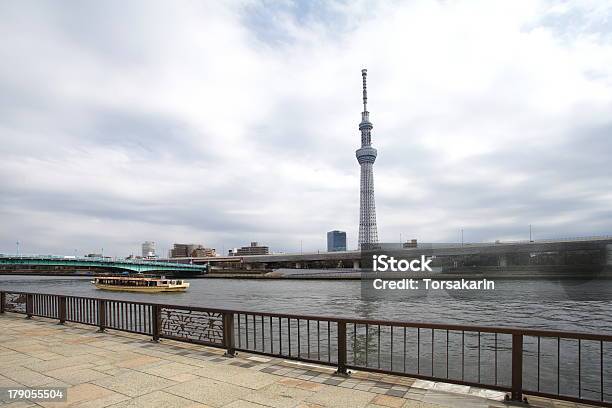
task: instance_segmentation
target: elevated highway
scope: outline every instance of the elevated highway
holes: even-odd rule
[[[612,236],[548,240],[478,243],[438,243],[434,244],[420,243],[414,248],[400,248],[398,244],[381,244],[383,250],[398,251],[404,255],[417,257],[423,254],[435,258],[438,265],[458,267],[464,265],[475,265],[504,267],[514,265],[539,265],[586,264],[612,265]],[[168,262],[179,262],[210,265],[213,270],[236,270],[240,271],[261,270],[269,271],[281,268],[298,269],[361,269],[362,251],[349,251],[308,253],[287,253],[263,255],[172,258],[161,260]]]

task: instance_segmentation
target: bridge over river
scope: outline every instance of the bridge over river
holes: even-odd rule
[[[139,273],[148,272],[175,274],[195,275],[202,274],[206,269],[206,265],[194,265],[186,263],[163,262],[143,260],[121,260],[105,258],[79,258],[55,256],[10,256],[0,255],[0,272],[10,273],[22,272],[34,274],[38,273],[43,274],[81,273],[90,274],[96,272],[135,272]]]

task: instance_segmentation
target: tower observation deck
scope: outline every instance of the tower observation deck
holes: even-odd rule
[[[360,179],[360,211],[359,234],[359,249],[365,244],[372,244],[378,242],[374,188],[373,165],[377,156],[377,150],[371,146],[371,131],[373,126],[369,119],[369,113],[367,109],[367,69],[362,69],[363,91],[363,109],[361,121],[359,125],[359,129],[361,133],[361,147],[356,152],[356,157],[360,167],[361,176]]]

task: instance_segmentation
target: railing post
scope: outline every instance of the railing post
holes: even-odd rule
[[[106,300],[99,299],[98,302],[98,325],[99,327],[98,332],[104,332],[106,325]]]
[[[511,394],[510,396],[506,395],[506,400],[522,402],[527,402],[527,398],[523,398],[522,390],[523,382],[523,333],[512,333],[512,383]]]
[[[5,299],[6,295],[4,291],[0,291],[0,314],[4,313],[5,309]]]
[[[153,332],[153,339],[151,339],[155,342],[159,342],[161,333],[161,306],[159,305],[152,305],[152,311],[153,313],[152,318],[153,322],[152,326]]]
[[[337,348],[338,355],[337,356],[337,363],[338,367],[336,373],[338,375],[348,376],[346,365],[347,359],[346,334],[346,321],[337,321],[338,334],[337,341],[338,341]]]
[[[67,306],[66,297],[64,296],[59,296],[58,301],[58,314],[59,322],[58,324],[62,325],[65,323],[66,319],[66,304]]]
[[[236,355],[235,348],[235,341],[234,320],[234,316],[232,312],[223,312],[223,339],[224,345],[226,349],[224,356],[229,357],[233,357]]]
[[[26,297],[26,317],[27,319],[31,319],[33,315],[34,306],[33,301],[33,294],[27,294]]]

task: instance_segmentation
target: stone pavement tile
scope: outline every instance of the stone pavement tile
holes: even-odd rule
[[[386,407],[395,408],[400,408],[404,405],[405,401],[404,399],[386,395],[377,395],[371,402],[374,404]]]
[[[413,383],[413,387],[424,389],[431,389],[435,387],[436,383],[432,381],[418,379]]]
[[[318,404],[306,402],[301,402],[303,403],[299,403],[295,408],[324,408],[324,406]]]
[[[89,368],[85,368],[79,369],[72,368],[68,369],[63,368],[46,372],[45,371],[45,375],[55,378],[67,383],[74,385],[84,383],[103,378],[108,377],[108,375],[98,371],[93,370]]]
[[[553,408],[554,406],[553,402],[545,398],[532,396],[528,398],[529,404],[534,407],[541,408]]]
[[[447,406],[443,406],[431,403],[424,402],[418,401],[406,401],[406,402],[402,408],[439,408],[448,407],[452,408],[455,406],[451,405]]]
[[[211,363],[207,361],[199,359],[195,356],[170,355],[164,357],[165,360],[169,361],[173,361],[179,363],[186,364],[199,367],[208,367]]]
[[[283,378],[283,379],[276,381],[280,384],[287,385],[285,386],[297,387],[302,381],[297,379],[289,378]]]
[[[36,329],[20,330],[20,334],[26,336],[30,338],[37,337],[46,337],[54,335],[58,333],[58,330],[47,328],[34,328]]]
[[[68,345],[62,344],[61,346],[53,347],[49,347],[48,351],[64,356],[69,357],[81,355],[87,356],[91,353],[93,348],[87,345]]]
[[[574,403],[563,401],[554,401],[553,404],[554,408],[576,408],[577,405]]]
[[[91,367],[97,371],[104,372],[116,369],[116,366],[113,364],[102,364],[98,365]]]
[[[92,382],[95,384],[129,396],[134,397],[142,395],[168,387],[177,383],[176,382],[141,372],[132,371],[116,376],[111,376]]]
[[[271,407],[280,408],[291,408],[313,394],[313,392],[276,383],[253,392],[242,398],[247,401]]]
[[[0,375],[0,387],[8,387],[23,386],[17,382],[6,377],[2,375]]]
[[[192,373],[198,369],[197,367],[180,363],[172,362],[161,365],[157,365],[152,367],[148,366],[143,368],[137,368],[138,371],[140,371],[165,378],[171,379],[172,377],[187,373]]]
[[[109,376],[118,376],[130,373],[132,373],[134,370],[129,369],[125,368],[113,367],[113,368],[102,371],[100,371]]]
[[[67,389],[66,402],[39,402],[38,404],[46,408],[61,408],[70,406],[71,407],[90,402],[95,402],[106,401],[110,404],[119,402],[128,399],[129,397],[119,394],[105,388],[91,384],[86,383],[73,386]],[[106,405],[96,405],[102,407]]]
[[[160,391],[157,391],[126,401],[111,406],[113,408],[206,408],[207,406],[179,396]]]
[[[104,408],[130,399],[130,397],[118,393],[114,393],[108,396],[99,398],[94,400],[86,401],[73,405],[71,405],[71,408]]]
[[[1,405],[4,408],[24,408],[35,407],[36,405],[28,401],[18,401]]]
[[[238,386],[207,378],[200,378],[195,380],[182,383],[165,389],[164,391],[176,395],[214,407],[221,407],[246,396],[253,391],[251,389]]]
[[[51,360],[62,357],[60,354],[50,352],[48,351],[43,350],[39,351],[35,351],[23,353],[31,357],[33,357],[42,360]]]
[[[493,400],[502,401],[504,400],[506,393],[501,391],[490,390],[471,387],[469,394],[472,395]],[[573,403],[572,406],[573,408]]]
[[[247,401],[241,400],[237,400],[223,407],[226,408],[262,408],[263,406],[259,404],[254,403]]]
[[[313,382],[309,381],[299,380],[298,384],[295,386],[298,388],[310,391],[317,391],[322,389],[326,387],[326,386],[320,383]]]
[[[114,352],[110,352],[104,349],[97,349],[97,348],[91,352],[91,357],[95,356],[99,361],[103,361],[107,363],[115,363],[137,358],[142,356],[144,354],[133,352],[120,351]]]
[[[140,356],[130,359],[115,363],[117,367],[126,368],[135,368],[140,367],[154,363],[157,363],[163,360],[157,357],[147,356]]]
[[[201,377],[195,376],[197,375],[187,373],[183,373],[169,378],[170,380],[178,382],[185,382],[194,380],[199,378]]]
[[[17,356],[12,355],[10,356],[6,356],[7,358],[0,357],[0,374],[6,371],[11,371],[20,366],[24,366],[24,365],[37,363],[43,361],[43,360],[37,358],[31,357],[25,354],[20,354]]]
[[[369,384],[358,384],[353,388],[356,390],[364,391],[368,391],[373,388],[373,386]]]
[[[343,408],[343,407],[352,408],[365,407],[376,395],[372,393],[351,389],[347,389],[331,386],[327,386],[306,399],[307,401],[330,407]]]
[[[411,390],[406,393],[405,393],[403,398],[415,401],[421,401],[424,399],[426,394],[424,393],[419,393],[415,392],[412,390]]]
[[[3,374],[9,379],[29,387],[42,386],[55,384],[59,384],[61,382],[56,379],[26,368],[19,367],[14,369],[13,371],[8,374]]]
[[[490,404],[486,399],[471,397],[463,395],[429,391],[425,396],[422,401],[423,402],[456,408],[488,408]]]
[[[278,377],[274,375],[258,372],[254,372],[243,368],[226,365],[213,365],[209,368],[201,368],[194,371],[191,373],[199,376],[217,380],[248,388],[257,389],[261,388],[278,381]]]
[[[16,340],[18,341],[8,342],[3,344],[4,347],[18,352],[23,353],[37,351],[46,351],[47,349],[45,346],[35,341],[21,340]]]
[[[462,394],[469,394],[470,390],[469,386],[455,384],[445,383],[435,383],[435,385],[432,389],[437,391],[441,391]]]

